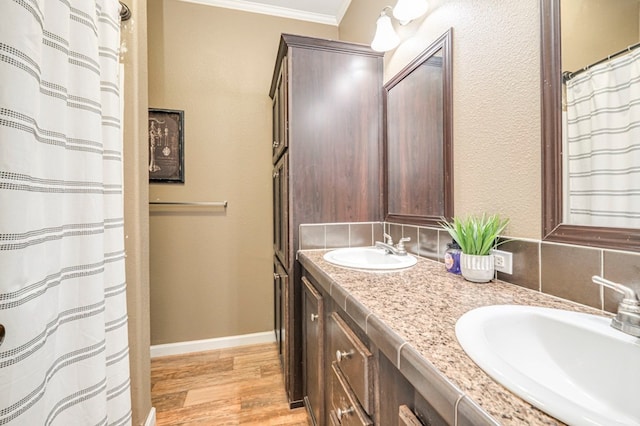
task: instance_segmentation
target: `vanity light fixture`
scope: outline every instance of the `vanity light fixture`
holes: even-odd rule
[[[393,9],[393,16],[402,24],[400,25],[405,25],[411,21],[420,17],[425,14],[428,8],[427,0],[398,0],[397,4]]]
[[[376,24],[376,32],[373,40],[371,44],[371,49],[381,52],[389,51],[397,47],[400,41],[399,37],[393,27],[391,19],[387,12],[392,10],[391,6],[386,6],[381,12]]]
[[[371,44],[371,49],[381,52],[392,50],[399,45],[400,39],[393,27],[391,19],[388,13],[391,11],[394,18],[398,20],[401,25],[405,25],[426,13],[428,5],[426,0],[398,0],[395,7],[387,6],[382,10],[376,24],[376,32],[373,40]]]

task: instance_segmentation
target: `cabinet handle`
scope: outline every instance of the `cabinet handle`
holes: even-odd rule
[[[318,314],[313,314],[313,312],[310,316],[310,320],[313,322],[314,322],[319,318]]]
[[[336,412],[336,414],[338,418],[339,421],[342,421],[342,418],[354,412],[355,410],[353,406],[351,406],[345,409],[338,408]]]
[[[272,146],[273,148],[277,148],[278,147],[280,143],[277,141],[273,141]]]
[[[343,359],[347,359],[351,357],[354,353],[354,351],[352,350],[345,352],[338,350],[336,352],[336,359],[339,364]]]

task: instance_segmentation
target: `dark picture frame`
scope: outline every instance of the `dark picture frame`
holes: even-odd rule
[[[184,111],[167,109],[149,108],[148,117],[148,149],[149,157],[148,161],[149,179],[150,183],[184,183]]]

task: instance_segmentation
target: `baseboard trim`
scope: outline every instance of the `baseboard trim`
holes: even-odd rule
[[[155,407],[151,407],[151,409],[144,424],[144,426],[156,426],[156,412]]]
[[[270,343],[275,342],[275,335],[273,331],[264,332],[201,340],[172,343],[167,344],[153,345],[150,348],[150,354],[151,358],[173,355],[177,355],[210,350],[219,349],[255,344]]]

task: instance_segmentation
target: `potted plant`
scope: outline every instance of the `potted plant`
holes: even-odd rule
[[[506,227],[510,220],[501,218],[496,214],[489,216],[483,213],[482,216],[472,215],[462,218],[454,217],[450,222],[445,220],[441,224],[458,244],[462,251],[460,258],[461,273],[466,280],[480,283],[489,282],[494,276],[494,258],[490,253],[491,249],[497,246],[496,240],[499,235]]]

